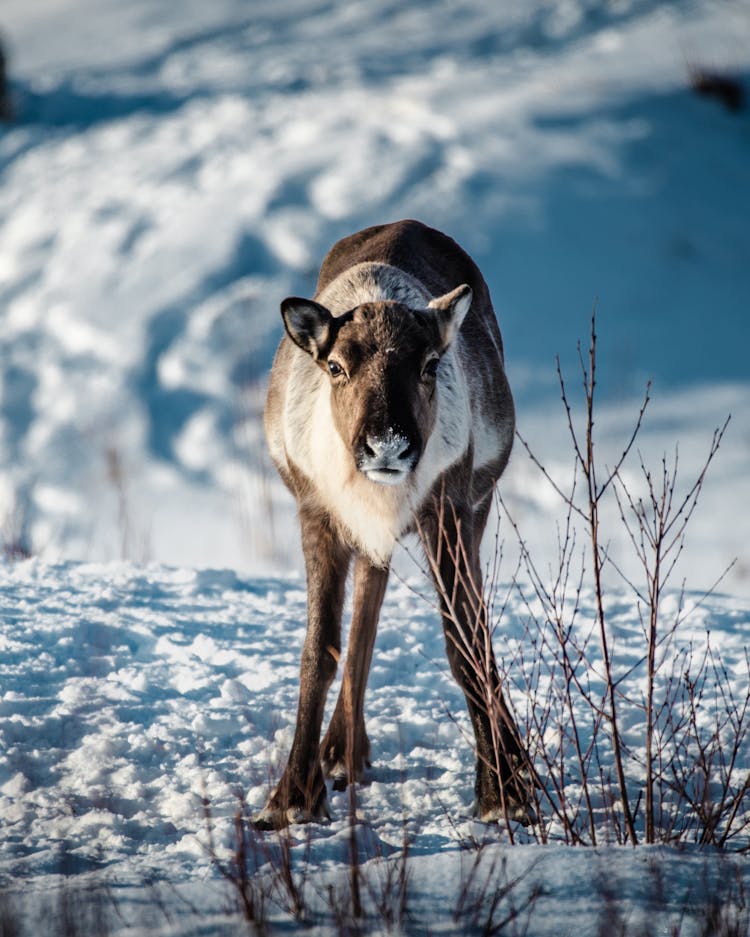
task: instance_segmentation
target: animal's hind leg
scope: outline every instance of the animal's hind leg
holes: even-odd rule
[[[376,634],[378,619],[387,583],[389,570],[374,566],[365,557],[360,556],[356,559],[354,574],[353,615],[341,689],[331,722],[321,746],[320,754],[325,772],[334,779],[334,788],[340,790],[358,779],[369,764],[370,748],[364,721],[364,698]]]

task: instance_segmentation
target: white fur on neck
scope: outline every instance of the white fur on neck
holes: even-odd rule
[[[330,384],[324,379],[319,381],[316,391],[311,394],[308,381],[300,381],[296,394],[293,380],[290,385],[284,423],[286,451],[289,459],[313,482],[322,507],[335,519],[351,544],[380,566],[387,565],[399,537],[413,527],[414,512],[428,495],[439,475],[463,455],[469,442],[470,420],[466,392],[460,369],[449,369],[457,371],[461,378],[447,386],[438,386],[437,421],[416,470],[400,484],[386,485],[370,480],[356,468],[354,460],[334,426],[330,409]]]

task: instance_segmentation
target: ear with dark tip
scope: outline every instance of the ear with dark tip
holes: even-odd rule
[[[450,292],[442,296],[435,298],[429,302],[428,309],[433,310],[441,341],[441,351],[446,350],[455,338],[471,305],[473,293],[470,287],[466,284],[462,284]]]
[[[294,297],[288,297],[281,302],[281,312],[285,327],[289,336],[300,348],[308,353],[316,360],[321,356],[330,345],[333,334],[333,317],[325,307],[312,300]]]

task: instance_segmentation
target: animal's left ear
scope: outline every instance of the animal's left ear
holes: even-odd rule
[[[303,350],[307,352],[316,360],[324,355],[332,342],[334,332],[332,315],[325,307],[312,300],[292,297],[283,300],[281,304],[281,313],[287,332],[292,340]]]
[[[467,284],[463,284],[443,296],[435,298],[429,302],[428,309],[433,310],[441,341],[441,351],[446,350],[455,338],[471,305],[473,293],[471,289]]]

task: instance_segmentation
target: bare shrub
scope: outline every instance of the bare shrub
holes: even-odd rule
[[[748,697],[734,698],[719,655],[709,644],[682,649],[677,645],[681,627],[700,601],[686,603],[684,582],[679,588],[676,609],[668,618],[662,602],[685,545],[686,530],[698,504],[708,470],[719,449],[728,421],[714,432],[704,464],[684,492],[678,485],[678,450],[671,461],[664,457],[656,476],[637,455],[645,494],[637,496],[623,474],[624,463],[633,455],[650,397],[649,387],[616,463],[611,468],[601,465],[595,441],[596,323],[593,316],[588,354],[579,351],[584,407],[583,427],[577,426],[567,387],[558,362],[558,378],[574,461],[572,478],[567,487],[552,477],[524,440],[520,439],[534,465],[558,494],[567,513],[558,533],[558,566],[546,576],[540,573],[505,502],[500,503],[519,541],[525,581],[514,579],[528,611],[527,635],[538,656],[533,666],[506,661],[506,675],[526,673],[523,690],[534,702],[519,719],[524,718],[543,780],[541,808],[556,817],[566,842],[598,844],[597,817],[618,842],[693,840],[723,846],[746,837],[750,822],[747,765],[742,762],[749,734]],[[617,658],[608,610],[604,571],[614,571],[631,591],[643,632],[645,653],[635,665]],[[604,529],[600,511],[605,498],[612,499],[642,575],[638,582],[625,574],[609,552],[612,532]],[[587,583],[594,597],[594,616],[582,616],[581,597]],[[626,732],[621,707],[643,727],[640,739]],[[712,683],[711,717],[706,719],[704,690]],[[640,683],[646,690],[632,691]]]
[[[307,922],[310,916],[307,889],[309,867],[310,833],[307,827],[307,848],[302,859],[295,862],[292,833],[288,828],[274,830],[272,839],[263,838],[254,826],[243,795],[237,794],[238,806],[234,816],[229,856],[220,855],[215,839],[213,818],[209,799],[204,794],[203,801],[204,825],[207,837],[207,853],[214,867],[236,898],[238,910],[255,933],[263,935],[269,932],[269,910],[272,904],[296,922]]]
[[[132,499],[130,493],[130,484],[129,471],[120,449],[114,442],[104,447],[104,456],[106,479],[115,497],[117,505],[117,524],[120,541],[120,558],[124,560],[135,559],[139,562],[148,562],[150,552],[148,533],[144,530],[139,530],[134,521]]]
[[[0,524],[0,554],[4,559],[13,562],[30,558],[33,554],[30,532],[30,516],[29,499],[26,492],[21,492],[16,494],[16,500],[6,512]]]
[[[518,894],[519,886],[523,884],[534,869],[533,864],[517,875],[511,876],[508,869],[507,856],[496,848],[488,848],[484,843],[472,853],[468,868],[462,867],[453,919],[463,932],[491,937],[497,934],[524,934],[529,932],[529,925],[535,904],[544,893],[542,886],[537,883]]]
[[[750,735],[750,694],[735,694],[717,649],[695,637],[684,647],[683,627],[725,574],[703,596],[687,598],[685,583],[673,586],[689,525],[729,421],[715,431],[701,469],[687,486],[680,485],[678,450],[653,474],[636,446],[650,399],[650,385],[614,464],[610,468],[602,462],[596,442],[596,322],[593,316],[588,353],[578,350],[583,392],[582,423],[578,420],[558,361],[558,379],[572,453],[572,473],[565,483],[553,477],[523,438],[519,437],[532,462],[560,498],[565,515],[557,530],[557,562],[548,571],[540,571],[507,504],[497,495],[500,510],[518,540],[520,558],[510,583],[526,609],[524,641],[502,659],[499,686],[490,669],[492,639],[507,607],[507,591],[498,585],[499,556],[496,548],[483,595],[479,581],[470,581],[465,591],[472,596],[472,634],[457,638],[475,687],[475,698],[495,726],[493,771],[502,778],[505,726],[522,726],[528,759],[515,767],[531,784],[533,837],[542,843],[556,838],[572,844],[686,842],[747,849],[750,830],[750,777],[746,760]],[[618,648],[610,611],[614,597],[612,579],[616,576],[629,592],[642,629],[644,654],[635,662]],[[614,531],[606,528],[602,513],[606,502],[632,548],[641,576],[627,575],[609,551]],[[636,456],[641,482],[627,481],[624,466]],[[511,844],[518,829],[507,810],[504,819]],[[460,542],[445,549],[463,550]]]

